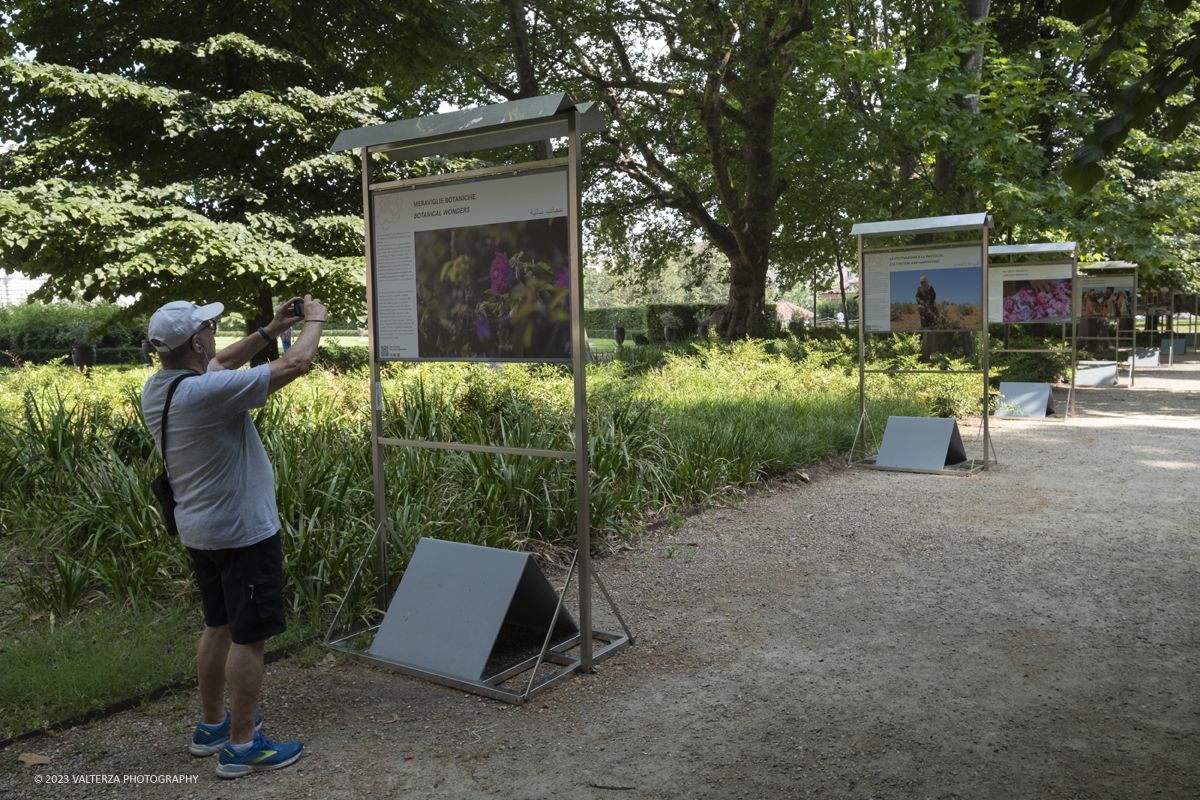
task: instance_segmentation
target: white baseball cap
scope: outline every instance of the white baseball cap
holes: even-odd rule
[[[201,306],[185,301],[173,301],[159,308],[151,317],[148,327],[148,339],[159,353],[165,353],[177,348],[198,332],[206,321],[214,319],[223,313],[224,307],[220,302]]]

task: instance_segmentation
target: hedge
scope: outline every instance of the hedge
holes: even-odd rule
[[[370,355],[368,347],[359,345],[342,346],[335,342],[319,345],[314,361],[320,366],[337,372],[349,372],[370,367]]]
[[[15,356],[23,364],[31,365],[48,363],[65,358],[64,364],[72,367],[70,347],[60,346],[55,348],[39,348],[14,351],[4,348],[0,349]],[[144,364],[140,347],[98,347],[96,364],[101,365],[113,365]],[[13,367],[15,362],[4,352],[0,352],[0,368]]]
[[[668,311],[674,312],[683,322],[676,334],[682,338],[696,335],[699,325],[707,322],[713,313],[725,307],[725,303],[696,303],[678,304],[649,304],[638,306],[584,308],[585,327],[596,338],[607,338],[611,330],[617,326],[624,327],[629,335],[634,331],[644,332],[647,343],[660,344],[665,342],[660,315]],[[766,303],[767,320],[774,320],[777,316],[777,306],[772,303]],[[775,333],[776,327],[770,324],[768,330],[756,332],[759,337],[769,337]]]
[[[624,327],[627,331],[634,330],[640,330],[644,328],[644,308],[640,306],[622,306],[620,307],[593,307],[584,309],[584,322],[585,328],[598,338],[608,338],[615,327]]]

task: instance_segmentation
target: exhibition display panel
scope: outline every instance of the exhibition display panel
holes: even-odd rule
[[[932,373],[980,375],[983,408],[988,408],[988,230],[995,225],[991,216],[981,213],[930,218],[854,224],[851,233],[857,236],[860,284],[859,361],[860,420],[847,462],[848,466],[969,476],[995,463],[986,412],[981,422],[983,458],[967,458],[958,429],[955,421],[891,416],[880,442],[867,414],[866,374]],[[982,355],[982,370],[949,370],[867,369],[865,337],[911,331],[929,337],[962,332],[979,336]],[[878,247],[880,239],[905,243]],[[909,243],[914,239],[924,240],[919,244]]]
[[[332,151],[357,150],[361,166],[364,215],[368,327],[371,372],[371,428],[376,528],[324,642],[370,664],[517,704],[632,644],[633,636],[591,564],[587,407],[582,287],[581,136],[603,129],[599,107],[556,94],[341,132]],[[389,519],[384,466],[386,448],[422,448],[574,462],[576,492],[576,552],[560,593],[555,591],[529,554],[423,538],[412,553]],[[570,364],[574,378],[574,449],[561,451],[384,437],[381,363],[400,362],[460,361]],[[404,180],[374,181],[376,158],[393,162],[565,139],[566,156]],[[356,586],[374,580],[382,621],[347,632],[342,616]],[[593,624],[592,586],[599,588],[623,632],[596,629]],[[392,597],[388,554],[392,544],[410,558]],[[578,616],[573,618],[563,605],[572,581],[577,576]],[[366,569],[373,554],[378,568]]]
[[[999,406],[993,416],[1014,419],[1049,419],[1054,417],[1063,422],[1074,416],[1076,365],[1078,358],[1077,326],[1073,312],[1075,293],[1078,283],[1078,248],[1075,242],[993,246],[989,249],[988,288],[989,323],[1004,325],[1004,344],[996,352],[1059,354],[1068,353],[1071,366],[1067,401],[1062,416],[1055,416],[1051,384],[1040,384],[1050,395],[1047,401],[1051,413],[1016,413]],[[1060,347],[1010,348],[1011,328],[1015,325],[1059,326]]]
[[[1122,353],[1126,353],[1130,389],[1134,386],[1137,367],[1146,365],[1149,353],[1139,351],[1136,341],[1138,278],[1136,265],[1126,261],[1104,261],[1079,265],[1073,305],[1077,329],[1076,385],[1093,386],[1119,385]],[[1110,344],[1115,358],[1111,361],[1078,361],[1078,349],[1094,352],[1108,349]],[[1090,373],[1085,377],[1083,373],[1085,368]],[[1096,327],[1103,330],[1097,335]]]
[[[1183,336],[1177,336],[1176,319],[1185,310],[1185,297],[1182,293],[1166,290],[1144,290],[1139,293],[1137,299],[1138,312],[1146,319],[1148,331],[1158,329],[1149,327],[1151,318],[1157,318],[1166,322],[1161,332],[1164,337],[1160,341],[1160,358],[1159,365],[1173,366],[1175,355],[1185,355],[1187,340],[1186,332]]]

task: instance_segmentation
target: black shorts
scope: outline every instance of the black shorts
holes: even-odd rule
[[[187,549],[191,555],[195,577],[201,594],[205,623],[209,628],[229,625],[233,643],[252,644],[282,633],[286,630],[283,596],[282,535],[278,533],[247,547],[212,550]]]

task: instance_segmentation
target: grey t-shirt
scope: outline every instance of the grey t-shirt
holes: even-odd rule
[[[184,379],[175,391],[168,419],[168,443],[167,464],[172,488],[177,504],[175,512],[180,541],[187,547],[206,550],[248,546],[273,535],[280,527],[276,504],[273,470],[249,412],[265,405],[268,395],[269,365],[249,369],[214,371]],[[171,381],[187,370],[159,370],[150,377],[142,391],[142,407],[145,421],[161,453],[161,415]]]

